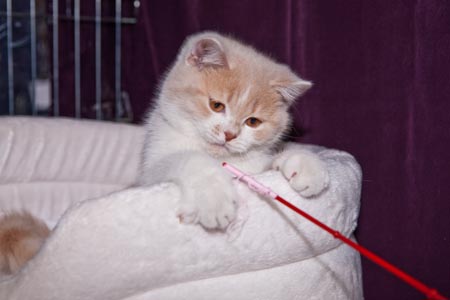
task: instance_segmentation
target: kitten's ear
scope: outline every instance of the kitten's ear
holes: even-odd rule
[[[304,94],[308,90],[312,87],[312,82],[304,80],[298,77],[298,76],[287,70],[280,78],[276,79],[270,81],[270,85],[278,92],[289,105],[293,103],[296,98]]]
[[[207,67],[219,68],[224,67],[228,68],[228,65],[225,53],[222,46],[218,40],[210,38],[203,38],[195,43],[191,51],[188,55],[186,59],[187,64],[198,67],[200,70]]]

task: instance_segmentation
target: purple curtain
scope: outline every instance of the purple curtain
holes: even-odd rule
[[[202,30],[216,30],[236,36],[280,61],[288,64],[305,78],[315,82],[314,88],[303,97],[293,109],[296,129],[292,133],[298,141],[319,144],[348,151],[354,155],[362,166],[364,175],[361,212],[357,237],[362,244],[424,282],[438,289],[446,296],[450,296],[450,3],[444,0],[391,1],[377,0],[365,1],[357,0],[335,1],[303,0],[226,1],[188,0],[181,1],[150,0],[142,1],[138,24],[123,28],[123,88],[130,93],[136,122],[140,122],[156,91],[158,81],[174,59],[179,47],[187,35]],[[363,273],[365,296],[367,300],[392,299],[424,299],[419,293],[370,262],[363,259]],[[113,49],[104,49],[105,61],[112,55]]]
[[[304,43],[306,50],[304,55],[305,75],[316,83],[316,87],[297,107],[297,125],[307,129],[307,134],[301,140],[346,150],[354,155],[362,166],[364,175],[361,212],[357,237],[361,243],[426,283],[441,290],[446,296],[450,296],[450,94],[450,2],[436,0],[420,1],[345,1],[345,5],[340,1],[307,1],[308,5],[303,11],[307,18]],[[371,263],[363,259],[363,275],[366,299],[423,299],[417,292]]]

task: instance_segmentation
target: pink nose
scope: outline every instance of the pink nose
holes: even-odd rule
[[[225,134],[225,138],[226,142],[228,142],[236,138],[237,137],[236,134],[226,131],[223,133]]]

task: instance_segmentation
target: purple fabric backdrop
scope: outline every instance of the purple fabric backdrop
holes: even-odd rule
[[[298,107],[298,124],[310,129],[304,140],[346,150],[355,155],[362,166],[364,175],[361,213],[357,238],[361,243],[426,283],[440,289],[446,296],[450,296],[450,170],[450,40],[450,1],[347,1],[344,6],[336,1],[319,1],[307,8],[305,13],[308,17],[305,45],[306,49],[305,59],[307,76],[316,82],[316,87]],[[363,264],[365,299],[422,299],[418,293],[365,259]]]
[[[298,141],[314,143],[345,150],[353,154],[362,165],[364,177],[361,214],[357,236],[362,244],[450,297],[450,26],[450,2],[437,0],[397,1],[374,0],[318,1],[309,0],[221,1],[193,0],[175,1],[153,0],[142,2],[138,25],[126,27],[123,31],[123,88],[130,93],[135,114],[135,122],[139,122],[156,90],[158,80],[173,60],[185,36],[200,30],[210,29],[232,34],[277,59],[290,65],[305,78],[313,81],[316,85],[294,108],[296,130],[292,133]],[[366,299],[424,299],[419,293],[370,262],[363,259],[364,286]],[[114,52],[110,49],[104,49],[105,60],[110,59]]]

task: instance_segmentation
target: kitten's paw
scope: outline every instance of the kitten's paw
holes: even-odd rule
[[[311,197],[320,193],[328,187],[329,183],[329,174],[325,163],[314,153],[304,151],[294,152],[281,155],[274,161],[273,165],[274,169],[279,170],[289,182],[294,189],[299,192],[299,194],[305,197]]]
[[[197,223],[198,221],[198,210],[196,206],[189,203],[185,203],[187,202],[185,200],[184,203],[180,204],[180,205],[177,212],[177,216],[181,224],[182,223],[188,224]]]
[[[206,178],[199,183],[184,187],[183,199],[177,214],[181,222],[186,223],[199,223],[204,227],[208,229],[224,229],[235,219],[236,215],[237,206],[235,201],[236,197],[233,187],[230,180],[218,177],[214,177]]]

